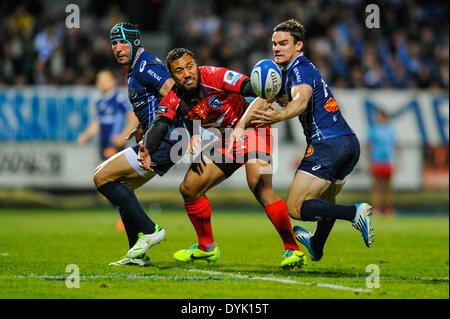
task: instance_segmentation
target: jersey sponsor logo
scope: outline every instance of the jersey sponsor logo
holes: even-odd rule
[[[321,165],[319,164],[317,165],[316,165],[312,167],[312,171],[316,171],[321,168]]]
[[[130,87],[129,90],[129,98],[132,99],[136,98],[137,94],[134,88],[135,87]]]
[[[238,72],[233,72],[228,70],[227,72],[226,70],[223,81],[229,84],[234,85],[235,85],[238,80],[242,77],[242,74],[236,73]]]
[[[296,68],[294,68],[294,72],[296,77],[296,81],[297,83],[301,82],[301,78],[299,70]]]
[[[145,101],[138,101],[136,102],[135,102],[131,105],[133,105],[133,109],[138,109],[143,105],[145,104]]]
[[[149,69],[147,73],[157,80],[157,81],[161,81],[162,77],[156,74],[156,73]]]
[[[188,114],[191,119],[195,119],[198,118],[204,120],[207,118],[207,113],[205,109],[205,103],[206,102],[202,101],[194,107]]]
[[[222,108],[222,103],[216,96],[212,96],[208,101],[208,103],[211,107],[215,109],[219,109]]]
[[[157,111],[158,116],[160,114],[164,114],[168,112],[168,108],[163,106],[158,106]]]
[[[141,72],[143,72],[144,69],[147,62],[147,60],[146,62],[145,60],[141,62],[139,70]]]
[[[307,157],[313,154],[314,150],[312,146],[310,145],[309,145],[306,150],[304,157]]]
[[[338,110],[339,108],[339,107],[336,101],[333,97],[330,97],[326,103],[325,102],[324,108],[329,112],[334,112]]]

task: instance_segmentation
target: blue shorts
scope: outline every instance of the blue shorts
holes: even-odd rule
[[[343,183],[346,176],[350,174],[360,158],[360,145],[356,135],[353,134],[349,135],[340,136],[319,141],[313,141],[307,148],[305,155],[298,168],[299,170],[311,175],[315,176],[330,182]]]
[[[182,135],[179,134],[175,134],[171,136],[172,130],[170,130],[163,139],[158,149],[151,157],[151,166],[158,175],[162,176],[184,155],[182,152],[182,147],[178,148],[178,152],[172,154],[173,158],[171,158],[171,151],[173,146],[178,143],[182,140]],[[128,160],[135,170],[143,177],[147,176],[150,172],[143,169],[139,167],[139,163],[137,161],[137,156],[139,149],[139,144],[134,144],[131,148],[133,152],[137,155],[131,157],[128,152],[126,156]],[[188,137],[188,133],[182,124],[177,123],[178,125],[174,128],[180,128],[183,130],[181,134],[185,133]]]

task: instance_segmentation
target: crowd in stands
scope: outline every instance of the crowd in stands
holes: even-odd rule
[[[197,53],[201,64],[223,66],[248,74],[255,63],[261,59],[272,57],[271,46],[272,27],[289,18],[296,18],[306,26],[305,54],[319,69],[323,77],[330,85],[345,88],[449,88],[449,26],[448,5],[433,2],[389,0],[379,1],[380,28],[368,28],[365,23],[366,17],[365,2],[354,0],[326,1],[322,0],[292,1],[231,0],[223,1],[193,0],[189,1],[168,0],[162,1],[168,9],[161,11],[159,30],[142,30],[142,32],[166,32],[170,35],[171,47],[187,47]],[[109,68],[123,73],[112,56],[108,35],[112,24],[128,19],[125,11],[117,6],[106,7],[103,16],[84,14],[81,29],[67,29],[64,24],[64,18],[48,16],[44,7],[38,14],[23,5],[19,5],[9,12],[0,12],[0,85],[50,84],[68,84],[91,85],[95,83],[95,74],[100,69]],[[143,44],[151,52],[151,44]]]

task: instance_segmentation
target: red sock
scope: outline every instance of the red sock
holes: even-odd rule
[[[283,242],[286,251],[287,250],[292,249],[296,250],[300,250],[295,240],[285,202],[282,200],[280,200],[266,206],[265,210],[269,218],[277,230]]]
[[[198,246],[200,250],[206,251],[206,246],[214,242],[214,241],[210,219],[211,217],[211,209],[208,197],[204,196],[196,201],[189,202],[185,202],[185,207],[189,217],[196,231],[198,238]]]

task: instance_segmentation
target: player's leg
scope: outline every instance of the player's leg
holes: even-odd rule
[[[94,181],[99,192],[105,196],[114,206],[118,207],[127,235],[130,248],[125,257],[110,265],[137,264],[144,266],[151,264],[147,254],[148,250],[153,246],[161,242],[166,237],[165,230],[151,220],[142,207],[136,197],[134,189],[140,186],[155,176],[155,173],[146,171],[139,167],[136,150],[138,150],[136,145],[132,148],[128,148],[112,157],[98,166],[94,173]]]
[[[280,198],[275,192],[272,185],[272,176],[273,170],[270,163],[274,145],[272,133],[270,127],[258,128],[260,129],[249,128],[244,133],[244,138],[236,142],[233,146],[233,150],[237,160],[245,161],[246,175],[248,185],[255,197],[264,208],[265,212],[277,231],[283,243],[285,252],[281,264],[282,267],[302,266],[306,260],[295,240],[285,201]]]
[[[381,212],[382,207],[381,203],[382,203],[381,193],[382,195],[382,183],[381,179],[374,170],[376,168],[372,167],[371,172],[372,170],[372,185],[370,194],[371,196],[371,203],[373,207],[373,211],[375,215]]]
[[[318,256],[323,254],[323,249],[330,233],[335,223],[336,219],[330,219],[328,220],[322,220],[317,222],[317,226],[313,236],[311,236],[310,241],[311,248],[315,251]],[[337,195],[343,187],[344,183],[338,184],[332,183],[327,189],[320,197],[320,199],[324,200],[331,203],[336,203],[336,197]]]
[[[190,220],[193,225],[197,235],[198,243],[186,250],[175,251],[174,258],[179,261],[192,261],[196,260],[217,261],[219,254],[219,249],[214,238],[211,223],[211,208],[209,200],[206,195],[207,191],[221,182],[227,177],[223,171],[218,167],[206,156],[200,155],[203,159],[198,163],[192,164],[180,186],[180,192],[184,199],[186,211]]]
[[[120,214],[126,230],[130,248],[135,244],[138,237],[138,233],[142,232],[147,234],[155,232],[155,224],[147,215],[135,196],[134,189],[151,179],[155,174],[151,173],[146,176],[139,175],[129,162],[125,154],[130,149],[126,149],[100,164],[94,171],[94,182],[99,192],[109,200],[112,204],[118,208]]]
[[[272,186],[272,174],[267,173],[261,174],[261,171],[271,170],[271,165],[267,162],[260,159],[251,159],[245,163],[247,182],[250,189],[256,198],[264,208],[267,215],[277,230],[284,244],[285,250],[293,249],[294,250],[300,250],[293,235],[290,221],[286,205],[283,199],[276,194]]]
[[[392,216],[394,211],[393,200],[392,202],[393,193],[391,176],[389,176],[384,179],[384,214],[387,216]]]
[[[247,180],[249,187],[256,198],[264,208],[267,215],[274,226],[283,242],[285,253],[281,265],[283,267],[303,266],[306,260],[303,253],[298,246],[295,240],[285,202],[274,192],[272,185],[272,174],[268,173],[272,170],[270,164],[266,161],[259,159],[250,159],[245,163]]]
[[[139,175],[132,167],[124,154],[126,150],[115,155],[97,167],[94,174],[94,181],[99,192],[107,198],[112,204],[118,208],[127,236],[130,249],[124,257],[117,261],[109,264],[118,266],[123,265],[130,265],[149,266],[151,262],[147,254],[148,249],[141,250],[131,256],[127,256],[142,238],[144,234],[151,234],[155,239],[152,244],[158,244],[165,236],[165,232],[149,218],[139,203],[133,190],[152,178],[155,174],[150,174],[144,177]]]
[[[302,208],[302,204],[311,200],[320,198],[323,201],[335,202],[335,196],[337,192],[335,184],[306,173],[298,170],[290,186],[287,199],[287,203],[290,216],[296,219],[304,220],[301,216],[300,212]],[[317,218],[317,227],[314,235],[301,226],[294,226],[294,232],[296,239],[304,245],[308,250],[313,261],[317,261],[321,259],[323,255],[323,248],[336,219],[334,216],[331,218],[325,218],[321,217]]]
[[[365,203],[350,205],[338,205],[318,198],[331,186],[332,182],[336,180],[338,184],[342,184],[345,178],[352,170],[356,164],[359,158],[359,143],[355,135],[351,135],[337,138],[326,142],[314,143],[315,151],[313,156],[307,157],[302,161],[291,185],[288,196],[288,209],[291,217],[305,221],[315,221],[340,219],[350,221],[355,228],[360,231],[367,247],[370,247],[373,241],[373,229],[370,224],[371,206]],[[339,186],[335,191],[330,190],[331,194],[338,192],[343,186]],[[296,238],[300,237],[296,233]]]

